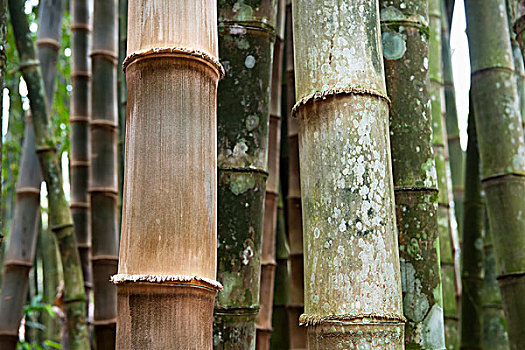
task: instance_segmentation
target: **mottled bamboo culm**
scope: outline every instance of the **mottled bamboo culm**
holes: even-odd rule
[[[483,262],[483,241],[485,221],[484,216],[485,203],[482,199],[481,190],[480,167],[474,114],[471,104],[468,120],[468,141],[466,157],[464,210],[464,222],[462,238],[462,287],[461,310],[461,349],[482,350],[482,322]]]
[[[36,148],[43,176],[47,184],[49,205],[49,220],[51,229],[56,236],[58,241],[64,274],[64,299],[68,325],[68,336],[70,349],[89,349],[86,321],[86,299],[80,259],[78,252],[71,214],[68,203],[64,195],[62,176],[44,93],[44,85],[40,68],[36,60],[35,47],[30,34],[27,16],[24,11],[24,0],[9,0],[9,6],[10,16],[13,27],[16,44],[21,66],[20,69],[28,88],[28,93],[33,120],[33,128],[35,132]]]
[[[459,320],[457,299],[458,291],[459,269],[456,269],[456,263],[460,263],[454,258],[458,248],[457,231],[452,230],[453,211],[451,210],[450,181],[448,174],[448,150],[446,146],[446,133],[442,102],[444,97],[441,45],[441,0],[430,0],[429,5],[430,27],[429,56],[429,68],[433,139],[432,139],[436,165],[439,192],[438,199],[438,222],[443,300],[445,327],[445,338],[447,349],[459,349]]]
[[[445,104],[445,116],[450,169],[452,194],[453,194],[454,210],[459,235],[462,231],[463,211],[464,183],[464,176],[465,156],[460,143],[460,133],[458,125],[458,120],[456,104],[456,97],[452,67],[450,41],[450,30],[448,16],[446,9],[448,0],[440,0],[442,4],[442,18],[441,23],[442,37],[441,41],[442,55],[443,77]]]
[[[277,0],[276,35],[273,52],[271,87],[269,133],[268,140],[268,178],[266,188],[264,216],[261,262],[260,293],[260,308],[256,324],[256,349],[270,350],[270,339],[272,331],[272,318],[274,291],[274,281],[277,263],[275,254],[276,244],[276,230],[278,210],[279,192],[280,158],[281,124],[281,95],[282,87],[281,83],[283,68],[282,64],[283,60],[285,5],[285,0]]]
[[[509,35],[505,0],[466,0],[467,26],[472,70],[472,95],[481,163],[482,186],[486,194],[487,212],[493,242],[499,284],[504,308],[511,349],[525,349],[525,328],[522,321],[525,310],[525,237],[525,203],[522,199],[525,195],[525,146],[519,104],[511,43]],[[517,29],[517,37],[520,41],[521,32]]]
[[[292,0],[287,2],[286,15],[286,62],[285,69],[287,85],[286,91],[288,146],[288,188],[286,196],[287,206],[287,231],[289,240],[290,252],[289,256],[290,278],[288,305],[290,350],[306,349],[307,344],[306,327],[299,327],[299,317],[304,311],[304,269],[303,234],[301,196],[298,136],[298,127],[297,122],[292,116],[291,111],[296,102],[295,93],[295,80],[292,13]]]
[[[525,115],[525,68],[522,54],[520,44],[518,43],[517,36],[514,30],[514,25],[516,22],[516,18],[518,15],[518,0],[506,0],[507,6],[507,14],[512,51],[517,87],[519,102],[519,107],[521,116]],[[525,121],[522,117],[522,127],[525,126]]]
[[[224,286],[224,292],[218,294],[215,309],[214,334],[214,349],[254,349],[256,344],[256,320],[259,309],[259,291],[261,275],[261,253],[266,182],[268,175],[268,144],[273,48],[276,22],[277,4],[276,0],[257,0],[241,4],[234,0],[218,0],[219,55],[226,72],[225,79],[219,84],[218,97],[218,254],[218,279]]]
[[[115,348],[117,312],[117,287],[110,282],[110,277],[117,272],[118,254],[118,228],[119,212],[117,208],[118,202],[118,172],[117,149],[118,130],[117,89],[118,25],[118,7],[117,0],[94,0],[93,21],[93,42],[90,54],[92,79],[91,90],[90,146],[89,183],[89,196],[91,211],[93,288],[94,294],[94,331],[97,350]]]
[[[6,66],[6,42],[7,20],[7,0],[0,0],[0,87],[2,90],[2,95],[3,97],[4,81]],[[0,252],[2,252],[4,248],[4,233],[2,216],[0,216]],[[0,141],[0,164],[2,164],[3,156],[2,145],[3,147],[3,137]],[[0,130],[3,130],[3,108],[0,112]],[[0,180],[0,203],[2,198],[2,183]],[[3,253],[0,253],[0,265],[1,263],[1,257]],[[1,273],[0,271],[0,283],[1,281]],[[0,178],[1,181],[1,175]]]
[[[71,39],[72,43],[71,72],[71,83],[72,87],[70,105],[71,144],[70,165],[71,193],[71,202],[70,206],[74,223],[78,249],[81,260],[86,295],[89,296],[92,288],[91,243],[91,228],[90,203],[88,190],[89,184],[90,146],[89,123],[91,112],[91,63],[89,57],[91,34],[91,12],[92,0],[71,0]]]
[[[299,123],[299,146],[305,258],[305,312],[299,320],[307,329],[308,349],[355,349],[363,347],[370,349],[398,349],[404,346],[404,321],[391,163],[388,120],[389,105],[386,90],[380,39],[379,1],[358,0],[350,2],[338,0],[324,1],[295,1],[293,7],[296,102],[294,111]]]
[[[218,60],[217,5],[215,0],[195,1],[191,0],[171,1],[129,0],[127,56],[124,62],[128,97],[122,229],[118,273],[112,279],[118,288],[117,349],[198,349],[211,350],[213,345],[213,311],[215,295],[222,287],[216,280],[217,238],[216,234],[217,212],[216,104],[218,81],[224,72]]]
[[[380,4],[382,28],[382,39],[387,91],[392,103],[390,111],[390,137],[392,152],[393,177],[396,208],[402,282],[404,316],[407,320],[405,331],[405,343],[407,348],[436,349],[445,349],[442,297],[439,252],[438,221],[438,194],[436,170],[432,148],[432,116],[431,112],[428,61],[429,30],[428,1],[424,0],[412,1],[398,1],[382,0]]]

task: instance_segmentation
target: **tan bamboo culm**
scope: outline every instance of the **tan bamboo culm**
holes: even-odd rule
[[[122,226],[118,274],[112,278],[118,287],[117,349],[211,349],[214,299],[221,286],[216,280],[216,188],[217,184],[216,145],[216,95],[218,81],[224,72],[218,61],[216,0],[196,1],[192,0],[168,1],[129,0],[127,57],[124,62],[128,96]]]

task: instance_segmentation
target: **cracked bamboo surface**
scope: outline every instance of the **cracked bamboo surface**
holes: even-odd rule
[[[212,349],[213,300],[220,285],[216,281],[216,222],[217,218],[216,189],[216,99],[217,83],[223,72],[218,62],[217,22],[216,1],[164,1],[130,0],[129,4],[128,37],[128,56],[124,63],[126,74],[128,96],[123,214],[119,263],[118,290],[117,349]]]
[[[525,348],[525,330],[521,321],[525,306],[525,237],[523,233],[525,229],[523,194],[525,193],[525,145],[521,119],[511,43],[508,31],[508,21],[504,0],[489,1],[483,0],[479,1],[467,0],[465,4],[467,15],[467,32],[471,54],[472,78],[472,95],[480,153],[482,185],[486,194],[488,219],[493,240],[498,276],[497,278],[504,306],[511,349]],[[518,20],[516,25],[518,41],[522,35]]]
[[[390,138],[392,149],[393,176],[401,266],[404,315],[407,319],[405,331],[405,343],[407,348],[445,349],[442,297],[439,252],[438,223],[437,219],[438,199],[437,177],[432,146],[432,122],[428,64],[429,30],[428,1],[388,1],[381,1],[382,40],[387,89],[392,105],[390,112]]]
[[[285,0],[278,0],[277,5],[276,28],[276,35],[273,52],[270,106],[270,114],[268,144],[268,177],[266,190],[264,216],[261,261],[260,296],[260,308],[256,325],[256,349],[270,349],[270,338],[272,334],[272,318],[274,291],[274,283],[277,264],[276,259],[276,234],[279,194],[280,156],[281,126],[281,102],[283,62]]]
[[[378,1],[357,1],[349,2],[336,0],[320,2],[311,0],[294,3],[293,11],[296,101],[296,113],[299,123],[299,146],[304,239],[305,313],[299,319],[307,328],[308,349],[358,348],[364,345],[371,349],[396,349],[403,346],[404,323],[394,202],[388,124],[388,104],[381,52]]]
[[[70,206],[73,218],[77,243],[82,265],[86,295],[89,295],[92,288],[91,243],[91,224],[89,192],[88,192],[90,152],[89,122],[91,111],[91,63],[89,57],[91,30],[91,0],[71,0],[72,57],[71,62],[71,86],[72,84],[70,113],[71,139],[70,170],[71,186],[71,202]]]
[[[91,87],[91,115],[89,119],[90,129],[89,197],[91,210],[92,252],[91,258],[93,274],[95,341],[98,349],[111,349],[115,348],[117,312],[117,287],[110,282],[110,277],[117,272],[118,254],[118,172],[117,149],[118,130],[117,93],[117,73],[118,41],[117,0],[94,0],[93,23],[93,42],[90,53],[92,82]]]

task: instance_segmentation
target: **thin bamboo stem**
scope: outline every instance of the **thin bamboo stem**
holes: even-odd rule
[[[525,194],[525,144],[518,105],[518,96],[511,43],[504,0],[466,0],[467,24],[467,32],[471,56],[472,86],[471,90],[479,145],[482,185],[486,194],[488,219],[493,239],[498,275],[497,279],[501,291],[509,335],[511,349],[525,348],[525,329],[522,324],[522,316],[525,311],[525,249],[525,219],[525,204],[522,199]],[[517,31],[518,41],[521,34]]]
[[[123,215],[118,275],[112,278],[118,285],[117,349],[213,349],[213,306],[216,293],[222,287],[216,280],[217,165],[216,148],[216,100],[217,83],[223,72],[218,62],[217,8],[215,0],[197,1],[190,0],[170,1],[129,0],[129,8],[127,57],[124,63],[128,95]]]
[[[71,214],[63,190],[63,182],[60,168],[43,89],[43,81],[41,72],[36,60],[35,48],[31,38],[27,17],[24,11],[24,0],[9,0],[9,6],[10,16],[14,31],[17,49],[21,64],[20,69],[28,87],[28,92],[33,120],[33,128],[35,133],[36,149],[44,179],[47,185],[50,212],[49,217],[51,228],[57,238],[61,255],[64,274],[64,284],[65,306],[67,316],[69,341],[70,349],[88,349],[88,337],[86,323],[86,312],[82,273],[80,259],[78,252]]]
[[[89,56],[91,33],[91,0],[71,0],[71,17],[72,47],[71,82],[72,86],[70,111],[71,139],[70,169],[71,187],[71,201],[70,205],[82,268],[85,292],[88,297],[87,303],[89,306],[89,297],[92,287],[91,246],[91,223],[89,193],[88,194],[89,182],[90,146],[89,123],[91,112],[91,67]]]
[[[404,1],[381,1],[382,38],[387,90],[392,103],[390,114],[390,139],[392,147],[392,162],[401,266],[404,314],[407,320],[405,331],[405,344],[406,348],[445,349],[442,296],[440,272],[438,225],[438,194],[436,170],[432,147],[432,123],[428,63],[428,35],[429,29],[428,4],[426,0],[409,2],[408,6]]]
[[[262,250],[261,257],[260,308],[256,324],[256,349],[270,349],[270,339],[272,332],[272,318],[274,291],[274,282],[277,264],[276,259],[276,231],[278,210],[280,163],[281,117],[281,84],[283,68],[284,25],[285,13],[285,0],[279,0],[277,5],[276,28],[276,37],[274,45],[271,83],[270,114],[268,144],[268,178],[266,189],[263,230]]]

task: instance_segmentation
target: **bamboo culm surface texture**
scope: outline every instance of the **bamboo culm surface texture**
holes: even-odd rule
[[[459,262],[455,257],[458,248],[457,231],[453,231],[451,221],[455,220],[451,205],[450,186],[451,182],[448,175],[448,150],[446,144],[447,140],[444,113],[444,106],[442,105],[444,90],[443,82],[441,32],[442,34],[441,19],[441,0],[431,0],[429,9],[430,25],[429,60],[430,87],[433,137],[433,143],[439,192],[438,199],[438,223],[440,250],[443,304],[445,325],[445,338],[447,349],[459,349],[459,321],[457,297],[459,293],[459,271],[456,267]]]
[[[405,331],[405,343],[407,348],[438,349],[445,349],[439,250],[438,223],[438,194],[436,170],[432,148],[432,118],[430,100],[428,54],[429,37],[428,14],[428,1],[381,1],[382,38],[387,90],[392,103],[390,113],[390,136],[392,151],[393,174],[402,279],[403,301],[404,315],[407,320]]]
[[[281,83],[283,68],[284,25],[285,13],[285,0],[279,0],[277,4],[276,29],[276,38],[274,43],[272,69],[271,86],[269,130],[268,143],[268,177],[266,189],[261,260],[260,295],[260,308],[256,325],[256,349],[265,350],[270,350],[270,339],[272,332],[272,318],[274,291],[274,282],[277,263],[276,258],[276,231],[278,210],[279,192],[280,158],[281,124],[281,95],[282,87]]]
[[[259,309],[259,292],[261,273],[261,252],[266,184],[268,173],[268,145],[272,67],[277,7],[277,2],[270,0],[256,0],[238,7],[235,0],[218,0],[219,55],[226,72],[224,80],[219,84],[218,99],[218,278],[224,285],[224,291],[218,295],[215,309],[214,342],[215,349],[254,349],[256,342],[256,319]],[[273,196],[275,206],[277,197]]]
[[[471,90],[475,116],[481,165],[482,186],[486,194],[487,212],[493,242],[499,284],[505,313],[511,349],[525,348],[525,329],[522,323],[523,314],[525,310],[525,246],[525,217],[525,204],[523,200],[525,193],[525,147],[514,66],[511,42],[509,35],[505,0],[466,0],[465,4],[467,16],[467,32],[471,57],[472,86]],[[522,33],[517,29],[517,37],[519,41]]]
[[[465,190],[463,238],[462,251],[462,285],[461,312],[461,349],[482,349],[483,319],[482,315],[483,269],[483,241],[485,221],[484,216],[485,203],[482,198],[481,190],[480,167],[475,122],[472,106],[469,113],[468,130],[468,141],[466,158],[465,181],[466,186]]]
[[[91,0],[71,0],[71,25],[72,39],[71,83],[72,85],[70,114],[71,136],[70,171],[71,185],[71,202],[70,206],[74,224],[78,249],[81,260],[86,295],[89,296],[92,288],[91,243],[91,224],[89,190],[90,141],[89,128],[89,123],[91,112],[91,66],[89,56],[91,33]]]
[[[170,1],[129,0],[127,56],[124,62],[128,95],[123,210],[118,274],[112,278],[118,289],[117,349],[198,349],[211,350],[213,345],[213,309],[216,292],[223,287],[216,280],[217,167],[216,148],[216,108],[217,84],[224,72],[218,61],[217,6],[216,0],[196,1],[190,0]]]
[[[288,145],[288,186],[286,194],[287,208],[287,230],[290,248],[289,260],[290,272],[290,280],[288,306],[290,349],[305,349],[307,341],[306,328],[299,325],[299,317],[304,311],[304,266],[303,233],[300,176],[298,130],[298,125],[291,112],[295,102],[295,82],[292,11],[292,2],[288,1],[286,12],[286,38],[285,42],[286,48],[285,66],[286,82],[286,93]]]
[[[397,349],[403,347],[404,323],[393,186],[392,179],[388,119],[389,110],[381,52],[378,1],[308,1],[294,2],[293,12],[296,102],[294,111],[299,123],[299,145],[304,242],[305,312],[299,320],[307,327],[308,349],[356,349],[364,346],[370,349]]]
[[[92,241],[92,265],[93,273],[95,338],[97,349],[111,349],[115,348],[117,308],[117,293],[116,286],[110,282],[110,277],[117,272],[118,254],[118,172],[117,149],[118,127],[117,96],[117,73],[118,41],[117,0],[94,0],[93,23],[93,42],[90,54],[92,79],[91,92],[89,191],[90,198]]]
[[[36,148],[43,176],[48,188],[48,196],[50,212],[49,216],[51,229],[56,235],[61,255],[64,274],[64,295],[68,326],[69,349],[88,349],[88,335],[86,323],[86,300],[80,258],[78,252],[71,214],[64,193],[60,167],[46,102],[42,76],[40,68],[36,60],[35,47],[30,34],[27,16],[24,11],[24,1],[16,0],[10,0],[9,5],[10,16],[13,27],[17,49],[21,64],[20,69],[28,87],[28,93],[33,120],[33,128],[35,132]]]

